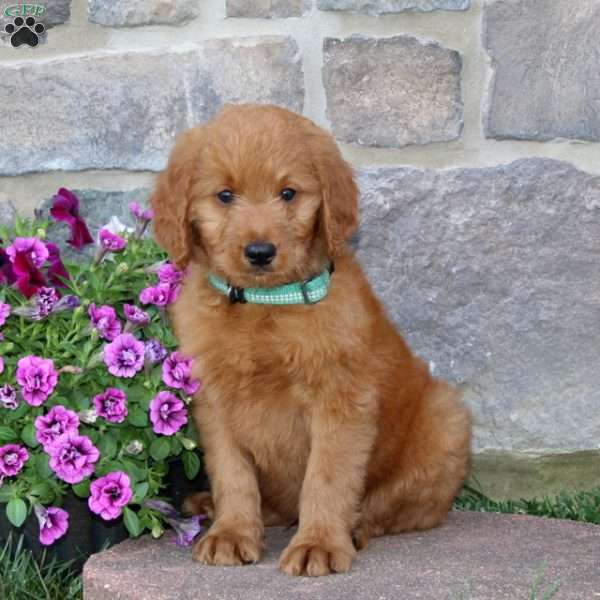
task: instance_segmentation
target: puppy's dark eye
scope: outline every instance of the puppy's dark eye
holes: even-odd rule
[[[217,194],[217,198],[224,204],[228,204],[232,202],[234,198],[234,195],[232,191],[228,190],[223,190]]]
[[[280,196],[284,201],[288,202],[292,200],[295,196],[296,195],[296,191],[290,188],[284,188],[281,192]]]

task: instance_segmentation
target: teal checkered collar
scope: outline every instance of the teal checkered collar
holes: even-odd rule
[[[274,287],[258,288],[241,288],[232,286],[226,281],[212,274],[207,275],[209,282],[216,290],[229,297],[230,303],[249,303],[271,305],[315,304],[327,296],[334,267],[333,264],[320,274],[312,278],[298,282],[289,283]]]

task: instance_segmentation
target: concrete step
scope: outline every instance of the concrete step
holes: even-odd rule
[[[129,540],[89,559],[84,568],[84,599],[89,600],[273,600],[301,599],[322,600],[496,600],[600,600],[600,526],[582,523],[525,516],[467,512],[453,512],[444,525],[431,531],[389,536],[372,540],[368,548],[359,554],[350,573],[318,578],[292,578],[277,571],[278,557],[295,531],[276,528],[267,529],[265,556],[259,564],[240,567],[210,567],[192,561],[190,549],[175,546],[171,532],[158,541],[147,536],[137,540]],[[546,595],[555,584],[560,584],[555,595]],[[537,581],[540,589],[533,596]]]

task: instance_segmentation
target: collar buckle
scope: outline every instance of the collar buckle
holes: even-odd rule
[[[244,288],[232,286],[231,284],[228,284],[228,294],[229,300],[231,304],[238,303],[248,303],[244,295]]]
[[[299,284],[300,288],[304,301],[304,303],[310,305],[315,304],[319,301],[311,301],[309,295],[306,285],[312,280],[310,279],[303,279]]]

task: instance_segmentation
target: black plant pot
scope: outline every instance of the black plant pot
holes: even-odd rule
[[[61,561],[72,561],[75,569],[80,570],[89,556],[128,538],[128,533],[121,518],[106,522],[89,511],[87,500],[79,498],[69,491],[62,506],[69,514],[69,529],[66,535],[48,548],[39,543],[39,525],[36,517],[33,513],[28,516],[24,524],[19,528],[15,528],[7,519],[4,510],[0,510],[0,543],[2,543],[12,534],[14,540],[22,534],[24,539],[24,546],[30,549],[36,558],[40,558],[45,551],[47,557],[55,557]],[[183,500],[187,495],[195,491],[209,489],[205,473],[201,470],[197,477],[191,481],[185,476],[182,461],[176,460],[171,463],[167,480],[167,486],[161,494],[170,499],[179,511]]]

